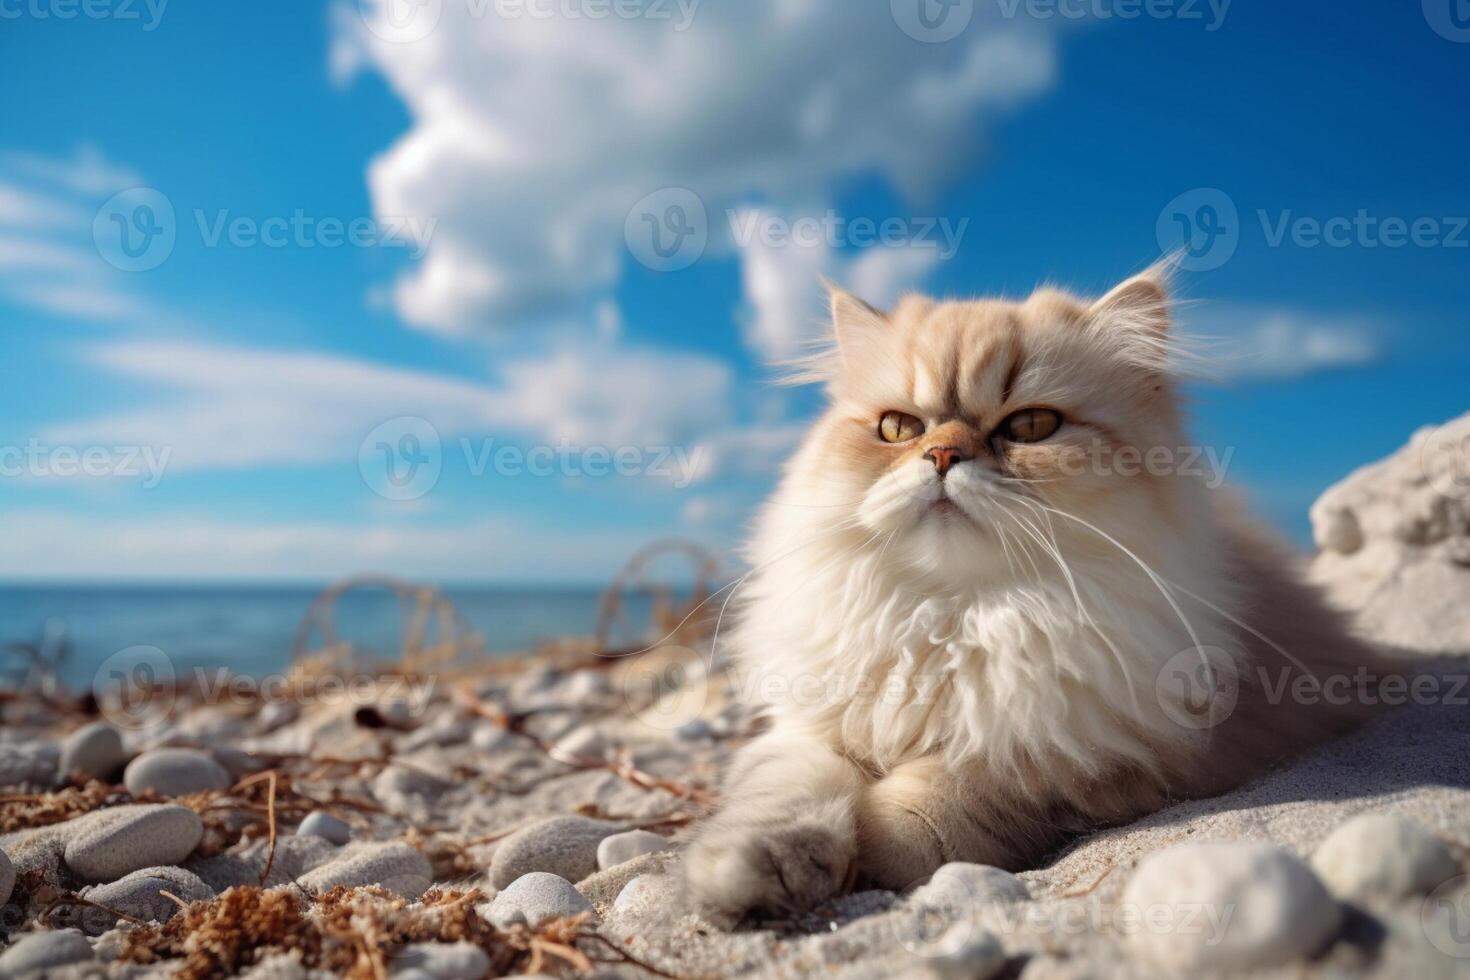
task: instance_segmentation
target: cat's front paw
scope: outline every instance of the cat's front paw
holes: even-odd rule
[[[782,820],[741,821],[736,814],[722,814],[692,846],[685,859],[685,876],[691,896],[702,916],[727,929],[752,916],[784,916],[802,913],[841,893],[850,885],[856,862],[856,845],[850,817],[845,813],[819,813]]]

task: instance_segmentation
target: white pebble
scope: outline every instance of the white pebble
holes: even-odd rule
[[[547,872],[572,881],[580,881],[598,870],[598,849],[602,840],[620,830],[616,824],[579,816],[562,816],[547,819],[515,832],[499,844],[492,859],[491,880],[494,887],[503,888],[530,872]]]
[[[410,944],[394,955],[390,974],[395,977],[419,974],[439,980],[479,980],[487,975],[491,967],[489,956],[479,946],[462,941],[454,943],[426,942]]]
[[[189,856],[203,837],[203,824],[198,814],[187,808],[172,804],[121,806],[95,812],[72,822],[77,825],[63,831],[67,839],[63,855],[64,862],[82,879],[92,882],[112,882],[140,869],[176,865]]]
[[[614,834],[603,839],[598,845],[596,853],[598,868],[604,870],[623,864],[645,854],[668,850],[672,845],[668,838],[643,830],[634,830],[623,833]]]
[[[1177,970],[1249,970],[1281,964],[1317,954],[1340,928],[1344,912],[1305,862],[1275,845],[1257,842],[1184,844],[1147,856],[1130,879],[1123,894],[1124,907],[1144,925],[1128,934],[1131,943],[1138,952],[1159,966]]]
[[[551,750],[554,757],[566,762],[593,761],[602,761],[609,757],[612,747],[604,735],[594,728],[587,726],[575,730],[557,740]]]
[[[1014,875],[996,867],[962,862],[951,862],[940,867],[925,884],[914,890],[910,899],[914,904],[932,908],[953,910],[956,915],[967,915],[982,906],[998,903],[1008,903],[1028,900],[1030,896],[1026,884]]]
[[[129,759],[119,731],[106,721],[98,721],[84,726],[69,734],[62,744],[58,775],[63,780],[76,773],[85,778],[112,779]]]
[[[15,872],[12,862],[4,852],[0,850],[0,906],[7,902],[13,890],[15,879]]]
[[[957,980],[987,980],[999,972],[1006,962],[1006,955],[1000,941],[990,932],[970,922],[958,922],[949,928],[940,939],[934,951],[924,958],[932,971],[942,977]]]
[[[574,916],[590,910],[593,906],[567,880],[556,875],[543,872],[533,872],[518,878],[498,893],[488,909],[488,917],[492,925],[503,930],[522,923],[535,929],[553,918]]]
[[[335,845],[345,845],[351,840],[352,832],[350,826],[341,820],[323,811],[317,811],[308,815],[299,825],[296,832],[296,836],[314,836],[322,838]]]
[[[213,758],[204,752],[185,748],[161,748],[146,752],[129,763],[124,774],[124,783],[129,792],[136,796],[151,791],[165,797],[172,797],[209,791],[223,791],[232,785],[230,774]]]
[[[1454,856],[1438,838],[1419,823],[1396,815],[1365,813],[1348,820],[1326,838],[1312,857],[1312,866],[1333,893],[1346,900],[1395,900],[1426,893],[1460,872]]]
[[[714,731],[710,722],[703,718],[694,718],[678,727],[675,731],[675,736],[678,740],[686,742],[698,742],[713,738]]]
[[[144,921],[164,922],[179,910],[179,905],[160,893],[166,891],[189,903],[215,898],[215,891],[194,873],[178,867],[154,867],[135,871],[112,883],[95,886],[82,892],[82,897],[108,910],[114,910]],[[116,918],[99,909],[86,909],[84,932],[99,934],[116,925]]]
[[[0,955],[0,976],[13,977],[47,970],[92,959],[93,953],[91,945],[79,932],[72,930],[51,930],[22,936]]]
[[[663,902],[669,894],[669,882],[667,878],[661,879],[657,875],[645,874],[636,876],[627,882],[612,903],[613,910],[619,914],[626,914],[643,912]]]
[[[410,899],[417,899],[432,883],[433,873],[431,864],[419,851],[402,842],[364,843],[349,847],[339,856],[299,877],[300,884],[312,893],[323,893],[339,885],[354,887],[377,885]]]

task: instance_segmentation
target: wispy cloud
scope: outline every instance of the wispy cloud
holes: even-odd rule
[[[1317,313],[1297,310],[1215,304],[1186,311],[1184,330],[1189,346],[1197,347],[1201,354],[1200,370],[1208,377],[1225,381],[1287,380],[1320,372],[1374,363],[1382,354],[1381,329],[1371,317]]]

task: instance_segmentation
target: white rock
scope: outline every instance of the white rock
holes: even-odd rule
[[[1305,862],[1274,845],[1257,842],[1183,844],[1146,856],[1124,889],[1123,902],[1131,915],[1147,925],[1128,933],[1129,942],[1139,954],[1161,967],[1176,970],[1249,970],[1282,964],[1314,955],[1334,937],[1342,922],[1344,912]]]
[[[51,930],[22,936],[0,955],[0,977],[16,977],[93,959],[93,949],[86,938],[75,930]]]
[[[15,872],[12,862],[4,852],[0,850],[0,906],[7,902],[13,890],[15,879]]]
[[[0,787],[18,787],[24,785],[34,785],[40,787],[49,787],[57,780],[59,751],[56,746],[39,743],[9,744],[0,746]]]
[[[688,742],[697,742],[706,740],[714,736],[714,731],[710,722],[703,718],[694,718],[678,727],[675,731],[675,737],[681,741]]]
[[[128,754],[124,747],[121,735],[115,727],[104,721],[97,721],[83,726],[69,734],[62,744],[58,775],[63,780],[76,773],[85,778],[112,779],[128,760]]]
[[[431,746],[444,747],[460,744],[469,739],[474,729],[474,722],[470,719],[456,714],[444,714],[431,723],[423,726],[403,738],[399,746],[401,751],[414,751]]]
[[[1344,899],[1358,901],[1368,899],[1395,900],[1426,893],[1460,872],[1452,852],[1437,837],[1417,822],[1391,814],[1365,813],[1351,819],[1332,832],[1322,843],[1312,857],[1312,866],[1333,893]]]
[[[598,845],[596,853],[597,865],[601,871],[624,863],[642,855],[671,849],[672,843],[668,838],[643,830],[635,830],[614,834],[603,839]]]
[[[1355,613],[1355,625],[1372,638],[1402,649],[1434,653],[1459,653],[1470,649],[1470,604],[1463,599],[1470,590],[1470,570],[1461,561],[1470,549],[1470,461],[1465,458],[1470,439],[1469,413],[1440,426],[1424,428],[1392,456],[1361,468],[1326,491],[1310,509],[1314,535],[1324,548],[1311,564],[1310,577],[1325,587],[1336,604]],[[1357,548],[1351,526],[1345,513],[1357,527]]]
[[[595,728],[588,726],[579,728],[557,740],[551,750],[553,756],[563,761],[573,762],[580,761],[602,761],[610,756],[612,747],[605,736]]]
[[[663,902],[668,896],[670,883],[668,879],[646,874],[636,876],[627,882],[612,903],[613,910],[620,915],[635,914],[647,911]]]
[[[112,882],[140,869],[176,865],[189,856],[203,837],[203,823],[195,811],[173,804],[121,806],[90,814],[73,822],[77,826],[63,831],[67,839],[63,854],[64,861],[80,878],[91,882]]]
[[[215,891],[195,874],[179,867],[154,867],[135,871],[114,882],[85,889],[81,894],[89,901],[144,921],[164,922],[179,910],[178,905],[160,893],[167,891],[188,903],[215,898]],[[113,927],[117,920],[105,912],[99,917],[91,914],[102,910],[86,909],[84,932],[99,934]]]
[[[296,832],[296,836],[314,836],[322,838],[336,845],[345,845],[351,840],[352,834],[351,827],[341,820],[323,811],[317,811],[308,815],[299,825]]]
[[[985,905],[1023,901],[1030,899],[1028,886],[1013,874],[992,866],[952,861],[938,869],[925,884],[914,890],[910,897],[912,903],[930,908],[953,910],[956,915],[966,915]]]
[[[138,795],[151,791],[165,797],[172,797],[208,791],[222,791],[233,785],[230,773],[206,752],[185,748],[161,748],[146,752],[129,763],[124,774],[124,783],[130,793]]]
[[[488,917],[493,926],[504,930],[515,924],[523,924],[536,928],[553,918],[574,916],[590,910],[592,906],[569,881],[554,874],[542,872],[532,872],[516,879],[498,893],[488,909]]]
[[[350,846],[339,856],[299,877],[300,884],[312,893],[323,893],[339,885],[354,887],[377,885],[410,899],[416,899],[432,885],[433,871],[429,862],[419,851],[401,841],[380,843],[364,843]]]
[[[439,980],[480,980],[488,974],[491,964],[489,957],[480,947],[468,942],[444,943],[424,942],[409,944],[394,955],[390,973],[394,978],[416,973]]]
[[[268,733],[296,721],[300,715],[300,707],[296,702],[288,700],[278,700],[269,702],[263,706],[257,715],[257,725],[262,732]]]
[[[400,804],[411,801],[414,797],[434,799],[451,788],[451,783],[420,769],[391,763],[373,780],[372,791],[375,798],[388,804]]]
[[[502,889],[530,872],[548,872],[571,881],[579,881],[598,870],[598,848],[602,840],[620,830],[616,824],[579,816],[562,816],[546,819],[514,833],[501,842],[495,851],[490,872],[492,885]]]
[[[484,722],[475,727],[470,738],[471,743],[476,749],[487,752],[497,751],[511,745],[515,737],[506,729],[488,722]]]
[[[955,980],[989,980],[1005,965],[1007,957],[999,940],[990,932],[970,922],[958,922],[949,928],[941,937],[937,945],[924,959],[934,974]]]

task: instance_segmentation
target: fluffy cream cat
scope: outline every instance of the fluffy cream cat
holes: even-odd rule
[[[830,393],[830,406],[796,454],[757,525],[736,639],[742,689],[766,703],[772,727],[740,752],[724,787],[725,806],[702,827],[686,858],[686,876],[695,901],[716,920],[805,910],[860,880],[901,890],[955,859],[1015,869],[1032,865],[1078,833],[1145,814],[1176,798],[1215,794],[1354,723],[1369,708],[1363,695],[1304,704],[1295,680],[1353,676],[1376,659],[1291,571],[1289,557],[1209,491],[1183,429],[1179,396],[1170,375],[1170,314],[1165,280],[1157,269],[1124,283],[1095,303],[1047,289],[1024,300],[939,303],[911,296],[889,314],[833,291],[834,348],[811,365]]]

